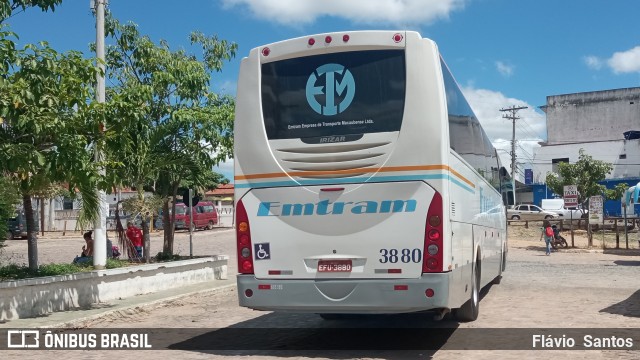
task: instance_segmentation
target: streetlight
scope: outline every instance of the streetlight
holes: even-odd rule
[[[516,192],[515,177],[516,171],[513,167],[514,163],[512,161],[511,178],[512,194],[513,202],[513,206],[517,205],[516,204]],[[497,151],[501,151],[505,153],[510,156],[513,155],[507,151],[508,150],[500,149],[496,149]]]
[[[104,47],[104,39],[105,37],[104,30],[105,7],[109,0],[91,0],[90,3],[91,10],[95,11],[96,19],[96,55],[98,60],[97,65],[101,71],[97,74],[96,97],[97,103],[105,103],[105,80],[104,75],[105,69],[104,62],[105,58]],[[99,213],[97,218],[94,223],[94,256],[93,263],[95,269],[104,269],[106,266],[107,250],[106,227],[106,217],[108,213],[108,204],[106,200],[106,194],[103,190],[98,190],[99,200]],[[95,161],[98,162],[102,161],[103,157],[102,151],[96,142],[95,155]],[[100,169],[100,175],[105,176],[105,170],[103,166]],[[104,124],[100,124],[101,131],[104,131]]]

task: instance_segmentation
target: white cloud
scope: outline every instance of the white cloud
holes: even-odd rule
[[[627,73],[640,72],[640,45],[634,48],[627,51],[614,53],[612,57],[607,60],[607,63],[612,70],[616,73]]]
[[[223,175],[232,183],[234,183],[234,159],[228,159],[224,162],[219,163],[219,165],[213,168],[213,171],[217,172]]]
[[[293,26],[312,23],[322,16],[332,16],[347,19],[358,23],[371,24],[415,25],[431,23],[439,19],[446,19],[451,12],[463,8],[467,0],[332,0],[222,0],[223,7],[227,9],[237,7],[248,9],[254,17],[277,22],[286,25]]]
[[[599,70],[602,68],[603,62],[601,59],[595,56],[587,56],[583,58],[583,59],[586,65],[590,68],[595,70]]]
[[[222,94],[226,94],[235,95],[237,91],[237,81],[227,80],[215,86],[216,90],[217,91]]]
[[[497,148],[503,165],[508,169],[511,161],[510,155],[512,134],[512,121],[503,118],[504,113],[499,110],[515,106],[525,106],[529,108],[518,111],[517,116],[521,117],[516,122],[516,139],[519,146],[516,150],[517,162],[528,162],[533,160],[534,148],[539,147],[538,142],[543,140],[546,135],[546,120],[544,114],[536,111],[534,106],[528,104],[524,101],[514,98],[510,98],[499,92],[485,89],[477,89],[470,86],[461,88],[492,143]],[[530,165],[519,165],[520,169],[533,167]]]
[[[498,71],[498,72],[502,74],[503,76],[508,77],[512,76],[514,71],[514,66],[506,64],[505,63],[501,61],[497,61],[495,64]]]

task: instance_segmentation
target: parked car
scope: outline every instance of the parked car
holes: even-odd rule
[[[587,209],[583,209],[581,205],[573,207],[568,207],[564,206],[564,199],[544,199],[541,201],[542,209],[545,211],[556,213],[564,219],[576,219],[587,218],[588,211]]]
[[[521,204],[507,210],[507,218],[514,220],[534,220],[555,219],[559,218],[559,214],[547,211],[535,205],[527,204]]]
[[[218,224],[218,214],[213,202],[199,201],[193,208],[193,223],[191,226],[193,231],[199,228],[204,228],[211,229]],[[175,229],[189,229],[190,221],[190,212],[187,206],[183,204],[176,204],[175,225]]]
[[[27,232],[26,217],[23,210],[17,210],[15,216],[7,220],[7,232],[6,236],[7,240],[10,240],[20,238],[27,238]],[[34,210],[35,224],[35,230],[36,232],[40,230],[39,225],[39,220],[38,215]]]

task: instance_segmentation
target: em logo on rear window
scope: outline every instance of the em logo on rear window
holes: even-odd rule
[[[315,69],[308,78],[306,86],[306,98],[310,106],[316,113],[327,116],[336,115],[346,110],[353,100],[355,93],[355,81],[351,72],[342,65],[333,63],[322,65]],[[316,95],[324,95],[325,101],[323,106],[317,99]],[[324,75],[324,85],[320,82],[322,75]]]

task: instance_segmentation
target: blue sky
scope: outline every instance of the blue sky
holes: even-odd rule
[[[640,1],[634,0],[326,0],[196,0],[185,1],[164,0],[110,0],[109,8],[117,19],[137,23],[141,32],[156,40],[164,39],[174,48],[189,48],[188,34],[195,30],[237,43],[240,47],[237,58],[226,64],[222,72],[214,75],[212,87],[217,91],[235,94],[240,59],[254,47],[294,37],[334,31],[380,29],[404,29],[415,30],[437,42],[442,54],[496,147],[506,149],[510,148],[511,122],[501,118],[500,108],[524,105],[530,108],[519,113],[522,119],[517,122],[518,159],[526,163],[533,158],[533,147],[546,137],[545,116],[538,108],[546,103],[546,96],[571,93],[640,86],[640,31],[637,24]],[[19,43],[23,44],[46,40],[58,51],[81,50],[89,56],[88,43],[95,41],[95,21],[89,9],[89,0],[66,0],[51,14],[32,9],[16,14],[6,22],[20,38]],[[228,178],[232,179],[231,161],[220,169]]]

